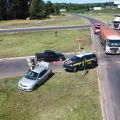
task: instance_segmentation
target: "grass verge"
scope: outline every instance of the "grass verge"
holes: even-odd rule
[[[17,89],[17,84],[20,77],[11,78],[3,79],[0,80],[0,116],[1,120],[102,120],[100,107],[99,94],[97,82],[97,77],[96,72],[93,68],[93,70],[90,70],[88,74],[86,76],[84,71],[79,72],[75,73],[61,72],[63,73],[57,73],[49,80],[43,85],[41,86],[36,90],[32,92],[28,93],[21,91]]]
[[[103,14],[97,13],[99,14],[91,13],[90,14],[86,14],[86,15],[100,20],[106,23],[111,24],[112,24],[113,19],[114,21],[115,16],[111,14]]]
[[[73,15],[67,14],[64,16],[52,16],[48,19],[42,20],[17,20],[1,21],[0,23],[0,27],[4,29],[5,28],[18,28],[16,27],[20,28],[23,27],[21,28],[28,27],[41,27],[54,26],[58,26],[65,25],[63,26],[74,25],[81,25],[88,24],[88,21],[85,19],[77,19],[77,20],[73,18],[75,17],[71,16]]]
[[[59,52],[77,52],[78,50],[78,45],[77,40],[78,36],[81,36],[83,38],[82,47],[84,48],[83,51],[89,51],[91,48],[91,42],[89,29],[86,29],[82,30],[64,30],[58,31],[58,35],[56,38],[55,33],[55,31],[46,31],[34,32],[16,33],[0,34],[1,38],[0,39],[0,58],[11,57],[21,56],[34,55],[34,53],[39,52],[41,52],[46,49],[51,49],[55,50]]]

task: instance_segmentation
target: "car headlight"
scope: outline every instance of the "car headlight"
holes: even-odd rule
[[[72,67],[74,65],[71,64],[70,66]]]

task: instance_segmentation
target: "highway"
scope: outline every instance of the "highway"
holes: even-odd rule
[[[101,89],[103,105],[104,116],[105,120],[120,120],[120,73],[119,75],[120,67],[120,59],[119,55],[107,55],[105,54],[101,44],[100,45],[100,41],[99,36],[95,35],[94,39],[95,45],[96,50],[99,57],[100,64],[99,65],[99,73]],[[118,31],[119,32],[120,34],[120,31]]]
[[[42,31],[55,30],[60,30],[73,29],[81,29],[90,28],[90,25],[82,25],[80,26],[69,26],[63,27],[65,26],[55,27],[45,27],[47,28],[43,27],[35,27],[21,28],[15,28],[9,29],[11,28],[7,29],[0,29],[0,33],[6,33],[10,32],[8,33],[13,32],[29,32],[38,31]]]
[[[120,59],[119,55],[107,55],[105,54],[101,44],[100,45],[100,40],[98,35],[96,35],[92,34],[93,41],[97,55],[98,55],[99,61],[98,73],[100,90],[101,94],[102,106],[103,110],[103,114],[104,120],[120,120],[120,81],[120,73],[119,75],[120,67]],[[27,63],[26,59],[24,58],[20,58],[22,59],[1,60],[0,61],[0,77],[2,78],[12,76],[17,76],[22,75],[27,71],[25,70],[29,69],[26,63]],[[62,68],[62,63],[51,63],[52,68],[53,66],[53,71],[56,72],[61,72],[65,69]],[[29,29],[15,29],[9,30],[3,31],[5,30],[0,30],[0,32],[16,32],[33,31],[37,29]],[[96,22],[98,22],[98,20],[88,17],[77,15],[77,17],[83,17],[89,20],[91,25],[92,25]],[[76,27],[75,25],[72,29],[77,29],[81,28],[80,26]],[[64,29],[64,27],[58,27],[56,28],[51,29]],[[49,28],[43,28],[42,31],[43,29],[48,30],[52,30]],[[68,58],[72,55],[66,55],[67,59]],[[91,27],[89,26],[82,26],[83,28],[87,27]],[[70,29],[72,28],[65,27],[65,29]],[[41,30],[40,28],[36,30]],[[101,22],[100,20],[99,22]]]
[[[120,56],[118,55],[106,55],[104,52],[102,44],[101,46],[99,35],[94,35],[93,33],[93,41],[96,52],[98,56],[99,61],[98,74],[99,84],[101,95],[103,114],[104,120],[120,120],[120,72],[119,74],[120,68]],[[86,18],[90,21],[91,24],[93,24],[98,21],[96,20],[88,17],[83,17]],[[120,33],[120,30],[117,31]],[[100,21],[99,21],[99,22],[104,23]]]

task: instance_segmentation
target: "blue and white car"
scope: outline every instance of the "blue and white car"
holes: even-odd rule
[[[25,91],[32,91],[33,90],[38,86],[42,84],[49,78],[50,74],[52,74],[52,70],[49,65],[49,63],[45,62],[39,62],[39,64],[36,68],[35,66],[35,69],[31,70],[28,71],[25,76],[22,77],[18,83],[18,88]]]

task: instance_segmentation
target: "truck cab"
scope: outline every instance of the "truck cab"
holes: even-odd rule
[[[106,42],[105,53],[108,54],[120,54],[120,37],[116,36],[109,36],[107,41]]]
[[[100,32],[101,23],[95,23],[94,26],[94,32],[95,34],[99,34]]]
[[[114,30],[115,29],[120,29],[120,14],[119,16],[117,15],[114,20],[113,23]]]

